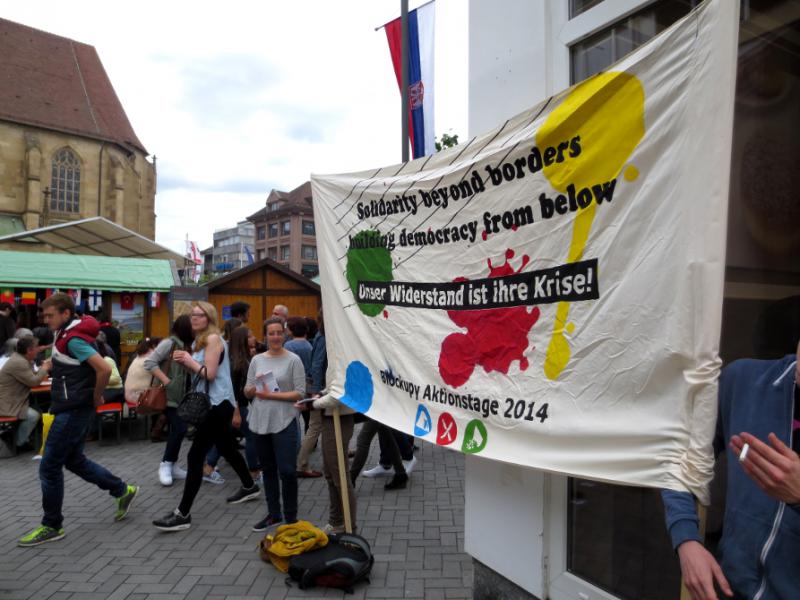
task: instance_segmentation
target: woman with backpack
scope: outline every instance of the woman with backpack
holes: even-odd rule
[[[268,514],[253,527],[253,531],[263,531],[268,527],[281,522],[292,523],[297,520],[298,500],[298,479],[295,467],[300,437],[297,408],[293,405],[305,396],[306,376],[301,359],[284,348],[284,334],[283,321],[278,318],[269,318],[264,324],[268,347],[266,351],[255,356],[251,361],[244,390],[245,395],[253,400],[249,408],[248,425],[255,438],[262,474],[268,510]],[[279,490],[282,490],[283,504],[282,508]]]
[[[181,444],[186,432],[186,425],[177,414],[177,405],[186,393],[188,380],[186,370],[171,357],[176,350],[183,350],[191,347],[193,336],[190,316],[181,314],[173,324],[170,337],[163,340],[158,344],[153,352],[144,359],[144,369],[166,388],[167,406],[164,412],[169,424],[169,432],[164,452],[158,473],[160,483],[165,486],[171,486],[174,479],[186,479],[186,471],[179,467],[177,463]]]
[[[193,386],[200,390],[207,389],[211,407],[205,419],[198,425],[188,456],[188,468],[182,498],[178,508],[164,517],[153,521],[155,527],[164,531],[176,531],[188,529],[191,525],[191,507],[201,485],[206,454],[215,443],[222,455],[239,476],[242,486],[235,494],[226,499],[228,503],[236,504],[257,498],[261,490],[254,481],[241,454],[237,450],[231,427],[233,416],[237,412],[230,371],[230,355],[225,342],[220,335],[216,307],[204,301],[194,301],[190,315],[194,340],[191,353],[185,350],[176,350],[172,358],[193,375]]]

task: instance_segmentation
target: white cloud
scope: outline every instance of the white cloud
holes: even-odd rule
[[[157,241],[182,252],[185,235],[208,247],[214,229],[230,226],[259,209],[272,187],[289,191],[307,179],[310,173],[357,171],[400,161],[399,97],[384,33],[373,29],[400,14],[397,0],[261,2],[144,2],[124,11],[110,10],[107,3],[94,0],[76,3],[35,0],[5,5],[3,17],[95,46],[140,140],[158,158]],[[467,136],[467,3],[462,0],[437,0],[436,134],[450,131]]]

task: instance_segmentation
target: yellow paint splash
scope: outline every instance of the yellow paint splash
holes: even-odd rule
[[[644,134],[644,91],[639,79],[625,72],[609,72],[599,74],[575,87],[560,105],[554,109],[537,133],[536,142],[539,147],[556,146],[561,142],[580,136],[581,153],[577,157],[544,167],[543,172],[553,187],[563,193],[571,182],[578,189],[607,182],[617,177]],[[571,351],[565,332],[571,334],[575,325],[567,322],[570,306],[570,302],[558,302],[552,336],[547,351],[544,367],[545,375],[552,380],[557,379],[570,359]],[[580,260],[584,252],[596,211],[596,204],[593,202],[587,207],[576,212],[567,263]],[[625,178],[630,182],[638,176],[638,169],[632,165],[625,171]]]

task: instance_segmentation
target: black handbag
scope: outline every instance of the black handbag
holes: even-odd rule
[[[185,423],[197,426],[203,423],[207,417],[211,407],[211,403],[209,393],[209,383],[207,378],[202,375],[206,368],[204,365],[192,380],[191,389],[184,396],[177,408],[177,414]],[[197,389],[200,378],[205,381],[205,391],[201,391]]]

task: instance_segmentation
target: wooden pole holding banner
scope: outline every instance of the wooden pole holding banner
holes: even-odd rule
[[[696,504],[699,521],[699,534],[701,539],[705,541],[705,533],[707,518],[707,508],[698,502]],[[686,587],[682,575],[681,580],[681,585],[680,600],[691,600],[691,595]]]
[[[401,0],[401,124],[402,146],[402,162],[408,162],[409,158],[409,99],[408,95],[409,77],[408,34],[408,0]]]
[[[338,405],[334,408],[333,415],[333,419],[337,457],[339,474],[340,492],[346,532],[353,533],[352,524],[352,518],[350,512],[349,497],[348,474],[346,470],[345,451],[341,429],[340,412],[340,406]]]

